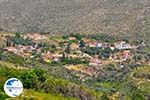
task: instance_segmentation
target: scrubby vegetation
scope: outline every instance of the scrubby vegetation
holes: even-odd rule
[[[25,89],[23,94],[15,99],[44,100],[52,100],[48,98],[53,98],[53,100],[148,100],[150,96],[149,86],[150,74],[149,76],[150,68],[149,64],[150,60],[148,42],[142,40],[138,37],[139,40],[133,39],[135,38],[130,39],[129,36],[119,35],[118,36],[105,34],[97,35],[91,35],[73,34],[75,33],[60,36],[56,35],[33,33],[35,37],[31,37],[33,36],[20,33],[10,34],[12,35],[4,34],[7,36],[1,36],[3,44],[0,48],[0,99],[4,99],[8,98],[11,100],[13,100],[6,95],[3,90],[3,84],[8,78],[15,77],[22,81]]]
[[[0,87],[0,99],[4,99],[8,98],[4,92],[3,91],[3,85],[4,83],[8,78],[15,77],[19,79],[23,82],[24,88],[27,89],[27,91],[25,90],[25,95],[26,93],[28,91],[32,94],[30,94],[26,95],[27,96],[25,97],[29,99],[28,95],[32,95],[37,94],[37,96],[40,95],[42,96],[43,93],[43,98],[44,98],[44,93],[48,93],[46,95],[50,97],[51,96],[54,98],[54,94],[55,96],[57,95],[54,100],[63,100],[60,98],[64,98],[64,100],[73,100],[81,99],[85,100],[86,99],[90,100],[94,100],[98,99],[98,94],[92,90],[90,90],[83,86],[73,83],[68,80],[61,79],[50,76],[47,75],[45,71],[41,69],[27,70],[28,69],[20,70],[20,71],[16,69],[8,68],[5,66],[0,66],[0,76],[1,80]],[[33,91],[34,93],[33,89],[34,90],[38,91],[39,93],[37,93],[36,92],[33,94],[30,91]],[[25,98],[24,96],[22,97],[22,96],[18,98]],[[52,98],[48,99],[47,97],[47,100],[52,100]],[[37,99],[34,99],[39,97],[36,97],[32,99],[35,100]],[[31,88],[32,90],[30,90]],[[50,95],[48,95],[49,93]],[[39,98],[38,100],[40,100]],[[69,98],[70,96],[70,99]]]
[[[141,69],[136,69],[125,77],[125,79],[121,81],[119,80],[112,81],[108,79],[112,79],[109,77],[105,78],[108,80],[92,81],[86,81],[85,84],[92,86],[93,90],[87,89],[86,87],[73,83],[68,80],[65,80],[57,77],[51,76],[49,76],[48,71],[40,69],[35,69],[31,70],[27,69],[23,69],[19,70],[14,67],[11,68],[6,66],[9,64],[5,64],[5,66],[1,64],[0,67],[0,79],[1,77],[0,84],[0,99],[5,99],[9,97],[3,92],[3,85],[4,83],[8,78],[15,77],[19,79],[23,82],[25,90],[23,91],[25,91],[23,95],[25,95],[25,97],[21,95],[21,96],[17,98],[18,100],[27,98],[25,99],[42,100],[52,100],[47,97],[54,98],[53,100],[79,100],[77,99],[86,100],[84,99],[91,100],[100,100],[100,98],[103,100],[109,100],[110,98],[114,100],[118,100],[122,99],[129,100],[148,100],[145,98],[149,98],[150,89],[149,84],[149,79],[148,75],[149,75],[150,66],[146,66],[139,68]],[[105,67],[108,72],[110,73],[113,67],[112,66],[114,65],[109,66]],[[141,70],[145,76],[146,74],[146,77],[142,75]],[[31,94],[34,97],[30,97]],[[118,78],[113,78],[116,79]],[[14,99],[9,99],[12,100]]]

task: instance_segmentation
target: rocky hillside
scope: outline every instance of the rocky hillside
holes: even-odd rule
[[[63,33],[69,33],[73,32],[90,33],[141,33],[146,33],[150,31],[150,0],[0,0],[0,29],[3,30],[11,31],[30,32],[40,32]]]

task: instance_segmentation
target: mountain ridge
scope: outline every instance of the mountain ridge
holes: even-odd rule
[[[35,0],[37,1],[31,0],[0,0],[0,29],[1,29],[14,32],[39,32],[62,33],[115,33],[146,33],[150,31],[150,1],[146,0],[91,0]]]

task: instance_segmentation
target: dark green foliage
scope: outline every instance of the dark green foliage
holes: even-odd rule
[[[57,61],[53,61],[48,65],[53,66],[61,66],[62,64],[62,63]]]
[[[67,35],[63,35],[62,37],[63,39],[67,39],[69,37]]]
[[[46,34],[50,34],[50,32],[42,32],[39,34],[45,35]]]
[[[20,34],[22,33],[16,32],[15,35],[15,37],[20,38],[22,36]]]
[[[2,50],[0,50],[0,60],[4,59],[3,56],[4,58],[4,54]]]
[[[70,35],[71,37],[75,37],[77,40],[81,40],[83,36],[83,34],[75,33],[71,33]]]
[[[85,47],[85,44],[83,40],[81,40],[79,44],[81,44],[79,46],[81,47]]]
[[[50,93],[48,92],[54,91],[52,92],[53,94],[56,93],[54,94],[61,93],[63,95],[68,97],[69,96],[76,97],[82,100],[98,100],[95,98],[98,98],[93,96],[95,95],[94,92],[95,94],[94,90],[93,92],[86,89],[85,87],[79,86],[75,84],[69,82],[69,81],[58,79],[49,78],[45,83],[44,83],[42,88],[43,88],[45,92]]]
[[[89,62],[89,61],[85,59],[73,58],[61,58],[61,62],[65,64],[88,64]]]
[[[30,88],[38,88],[36,86],[41,83],[44,82],[45,82],[46,78],[46,75],[44,70],[40,69],[35,69],[33,70],[28,72],[24,72],[19,75],[18,78],[23,82],[24,86],[24,87],[29,89]]]
[[[81,51],[90,55],[93,55],[100,54],[101,50],[102,49],[96,48],[90,48],[89,47],[81,49]]]
[[[102,50],[99,56],[101,56],[103,58],[110,58],[108,57],[112,54],[112,50],[110,48],[106,48]]]
[[[26,45],[34,45],[35,43],[30,39],[29,38],[25,39],[22,38],[19,33],[16,33],[16,36],[12,37],[11,41],[12,39],[11,43],[12,41],[13,43],[19,45],[17,44]]]
[[[105,69],[108,71],[114,71],[115,69],[115,65],[111,64],[107,65],[106,64]]]
[[[67,41],[68,44],[77,43],[78,43],[78,40],[71,40]]]
[[[109,56],[114,52],[109,48],[102,49],[96,48],[90,48],[89,47],[81,49],[81,51],[86,53],[90,55],[99,55],[100,58],[105,58],[103,59],[108,58],[109,58]]]
[[[144,93],[142,91],[138,89],[138,87],[133,83],[135,82],[129,82],[127,85],[126,83],[123,89],[123,92],[127,94],[132,100],[145,100],[144,96],[142,94]]]
[[[62,37],[63,39],[67,39],[69,37],[74,37],[78,40],[80,40],[84,37],[86,37],[82,34],[76,33],[72,33],[68,35],[63,35]]]
[[[107,94],[105,92],[101,97],[102,100],[109,100],[109,98]]]
[[[71,49],[70,51],[70,44],[68,44],[65,50],[66,53],[70,53]]]
[[[45,47],[46,45],[46,43],[41,42],[37,45],[40,47]]]
[[[6,55],[3,55],[6,57],[6,61],[10,62],[11,63],[19,64],[20,65],[25,65],[23,64],[27,61],[25,59],[21,57],[14,54],[10,54]]]
[[[88,90],[88,89],[84,87],[80,88],[82,86],[73,83],[67,80],[63,79],[56,78],[51,76],[48,76],[45,71],[41,69],[27,70],[19,70],[21,71],[5,68],[0,68],[0,77],[1,79],[0,84],[0,88],[2,89],[3,85],[1,83],[3,83],[4,85],[5,80],[9,79],[6,77],[15,76],[23,82],[24,88],[29,89],[35,89],[37,91],[41,91],[46,93],[50,93],[56,95],[62,95],[66,97],[74,97],[85,100],[97,100],[96,92],[92,90]],[[0,99],[5,98],[7,98],[7,96],[3,94],[3,91],[2,94],[0,89]],[[4,74],[9,70],[9,74],[8,75]],[[3,81],[2,78],[5,78]],[[4,73],[1,73],[2,72]]]
[[[98,41],[107,42],[111,43],[117,40],[116,39],[114,36],[107,34],[97,34],[95,35],[89,35],[89,38],[92,38]]]
[[[137,54],[132,58],[136,61],[142,60],[142,55]]]
[[[12,37],[7,37],[6,40],[7,38],[6,43],[7,48],[8,47],[11,46],[11,41],[12,43],[11,38]]]
[[[19,78],[23,83],[24,87],[28,89],[31,88],[35,88],[35,86],[37,82],[37,78],[38,78],[34,72],[25,72],[23,73],[18,76]]]
[[[56,46],[53,44],[52,43],[51,48],[56,49]]]
[[[0,100],[6,100],[8,97],[5,93],[1,92],[1,89],[0,92]]]

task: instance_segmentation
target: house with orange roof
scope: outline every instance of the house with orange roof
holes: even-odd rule
[[[71,50],[75,50],[79,49],[79,44],[75,43],[71,43],[73,44],[70,44],[70,48]]]

